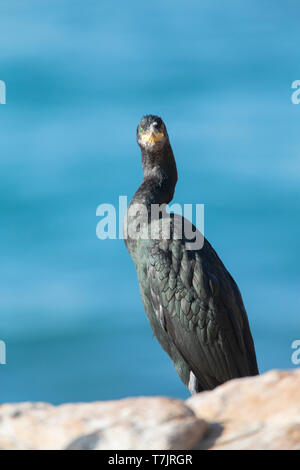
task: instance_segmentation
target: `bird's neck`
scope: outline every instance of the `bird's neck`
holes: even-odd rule
[[[136,192],[130,204],[137,203],[144,204],[150,212],[152,204],[167,204],[172,200],[177,182],[177,169],[172,149],[169,143],[159,152],[155,153],[144,150],[142,150],[142,161],[144,176],[143,182],[142,183]]]

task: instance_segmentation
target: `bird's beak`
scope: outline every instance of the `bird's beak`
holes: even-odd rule
[[[146,143],[153,143],[158,142],[164,137],[164,133],[156,129],[155,127],[151,126],[150,130],[148,132],[144,132],[141,137],[141,140]]]

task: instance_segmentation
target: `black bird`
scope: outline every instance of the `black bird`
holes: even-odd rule
[[[155,335],[161,345],[171,358],[178,374],[192,394],[215,387],[230,379],[258,374],[255,350],[246,312],[240,292],[235,282],[210,244],[193,225],[194,240],[202,236],[203,245],[197,249],[191,249],[190,238],[185,235],[184,224],[188,221],[182,217],[168,214],[163,207],[172,200],[177,180],[177,169],[165,124],[159,116],[146,115],[141,120],[137,128],[137,142],[141,149],[144,179],[130,203],[127,214],[125,230],[125,240],[127,248],[136,266],[141,296],[148,319]],[[168,234],[163,225],[168,219],[170,228]],[[163,205],[160,213],[152,210],[158,205]]]

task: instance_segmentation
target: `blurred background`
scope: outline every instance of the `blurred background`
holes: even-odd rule
[[[299,254],[300,223],[299,218],[299,135],[300,107],[291,103],[291,83],[300,77],[299,44],[299,2],[287,0],[275,2],[263,0],[239,1],[173,1],[129,2],[9,0],[0,4],[0,78],[7,84],[7,105],[0,105],[0,234],[1,252],[0,275],[0,338],[7,344],[7,364],[0,366],[0,402],[35,400],[55,403],[110,399],[134,395],[153,395],[188,396],[169,359],[153,337],[140,300],[135,270],[122,240],[99,241],[96,237],[96,207],[103,202],[118,205],[119,195],[132,196],[142,179],[140,153],[135,140],[136,125],[144,113],[160,114],[166,122],[178,166],[179,178],[174,203],[205,203],[205,233],[240,287],[248,313],[261,372],[274,368],[293,368],[291,342],[300,337]]]

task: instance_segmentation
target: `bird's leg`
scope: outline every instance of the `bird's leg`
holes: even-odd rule
[[[198,387],[197,379],[193,372],[191,370],[190,372],[190,376],[188,386],[189,390],[191,394],[192,395],[193,395],[197,393],[197,385]]]

